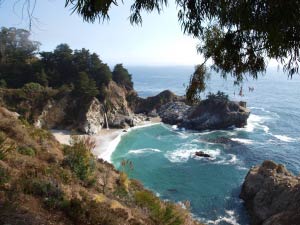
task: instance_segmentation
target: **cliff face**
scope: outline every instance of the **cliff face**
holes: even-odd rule
[[[97,225],[147,225],[166,224],[189,225],[199,225],[184,208],[173,203],[160,201],[154,194],[144,188],[138,181],[129,179],[125,173],[116,171],[111,164],[95,158],[91,153],[94,144],[91,138],[74,137],[71,146],[61,146],[48,131],[34,127],[18,119],[18,115],[0,106],[0,224],[23,225],[51,225],[55,224],[66,225],[90,224]]]
[[[108,86],[106,91],[107,95],[107,97],[105,101],[106,108],[109,127],[120,128],[125,128],[129,126],[134,126],[135,124],[134,118],[134,114],[131,109],[127,100],[127,96],[131,93],[129,92],[134,92],[133,90],[129,91],[126,89],[117,85],[115,82],[110,82]]]
[[[134,103],[133,109],[135,113],[143,113],[151,115],[156,114],[156,111],[163,105],[172,102],[179,101],[183,101],[185,100],[184,97],[178,96],[176,95],[172,92],[168,90],[165,90],[155,96],[146,98],[147,99],[137,97]]]
[[[48,88],[38,93],[27,93],[20,89],[2,89],[0,92],[0,103],[5,106],[17,112],[23,117],[31,123],[35,124],[36,127],[41,128],[54,129],[52,128],[65,129],[75,129],[88,134],[96,134],[105,126],[117,128],[124,128],[130,126],[134,126],[136,122],[134,115],[127,101],[127,96],[134,91],[118,86],[115,82],[111,81],[105,90],[106,98],[101,102],[95,98],[89,100],[74,96],[69,92],[62,92]]]
[[[80,130],[85,133],[90,134],[97,134],[102,128],[105,122],[104,116],[105,113],[101,104],[98,99],[94,98],[93,98],[91,102],[88,105],[87,110],[83,113],[83,117],[85,117],[80,121],[79,126],[79,130]]]
[[[245,202],[246,207],[251,217],[251,225],[300,225],[300,177],[292,175],[283,165],[275,163],[271,161],[265,161],[262,165],[251,168],[247,175],[243,184],[240,196]]]

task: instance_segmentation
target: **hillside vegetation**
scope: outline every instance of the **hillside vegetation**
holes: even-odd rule
[[[125,173],[116,171],[112,165],[96,158],[91,154],[91,150],[94,146],[94,141],[87,137],[73,137],[69,147],[60,145],[48,131],[34,127],[23,120],[18,119],[18,115],[1,106],[0,111],[0,224],[36,225],[45,224],[80,224],[107,225],[146,224],[161,225],[165,224],[172,225],[187,225],[200,224],[193,221],[188,211],[180,206],[169,202],[163,202],[151,192],[145,189],[138,181],[129,179]],[[130,162],[123,162],[124,167],[129,166]]]

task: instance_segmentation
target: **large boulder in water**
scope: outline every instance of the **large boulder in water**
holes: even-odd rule
[[[198,104],[194,106],[189,106],[182,102],[175,102],[164,105],[159,109],[159,114],[163,122],[173,125],[175,124],[181,127],[189,129],[198,130],[205,130],[224,129],[228,128],[232,126],[238,127],[242,127],[246,125],[250,112],[247,108],[243,107],[240,103],[232,101],[215,99],[207,99],[202,101]]]
[[[247,120],[251,112],[246,108],[242,106],[237,102],[225,100],[211,99],[207,99],[202,101],[197,105],[192,108],[187,114],[187,115],[183,121],[180,126],[188,129],[201,130],[205,130],[224,129],[233,126],[238,127],[242,127],[247,124]]]
[[[300,177],[292,175],[283,165],[275,163],[271,161],[264,161],[262,165],[251,168],[247,175],[243,184],[240,196],[244,201],[250,215],[252,225],[300,225]]]

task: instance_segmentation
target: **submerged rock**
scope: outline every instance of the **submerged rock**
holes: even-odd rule
[[[262,165],[251,168],[247,175],[243,184],[240,196],[245,202],[246,207],[250,215],[252,225],[300,225],[300,177],[292,175],[283,165],[275,163],[271,161],[264,161]]]
[[[209,154],[205,153],[202,151],[196,151],[195,154],[196,156],[201,157],[208,157],[206,158],[211,157]]]
[[[240,103],[232,101],[223,101],[211,99],[207,99],[194,106],[189,106],[182,102],[173,102],[162,106],[159,110],[159,114],[161,117],[163,122],[173,125],[178,125],[178,127],[196,130],[204,130],[225,129],[233,126],[238,127],[242,127],[247,124],[247,120],[251,112],[246,108],[240,105]],[[241,105],[245,105],[244,103]]]

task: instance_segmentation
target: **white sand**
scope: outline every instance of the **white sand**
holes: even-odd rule
[[[108,129],[104,128],[96,135],[90,135],[95,139],[96,143],[96,146],[93,151],[94,155],[107,161],[110,162],[111,155],[119,143],[121,139],[121,136],[134,129],[136,129],[157,124],[161,123],[160,122],[159,118],[154,118],[150,120],[152,121],[144,121],[137,125],[137,126],[127,129],[112,129],[106,130]],[[51,130],[52,133],[58,141],[62,144],[70,144],[70,142],[71,132],[66,130]],[[123,131],[126,130],[126,132]]]
[[[51,131],[54,136],[58,142],[60,142],[62,144],[66,144],[66,145],[70,144],[70,140],[71,132],[67,130],[58,130],[52,129]]]

